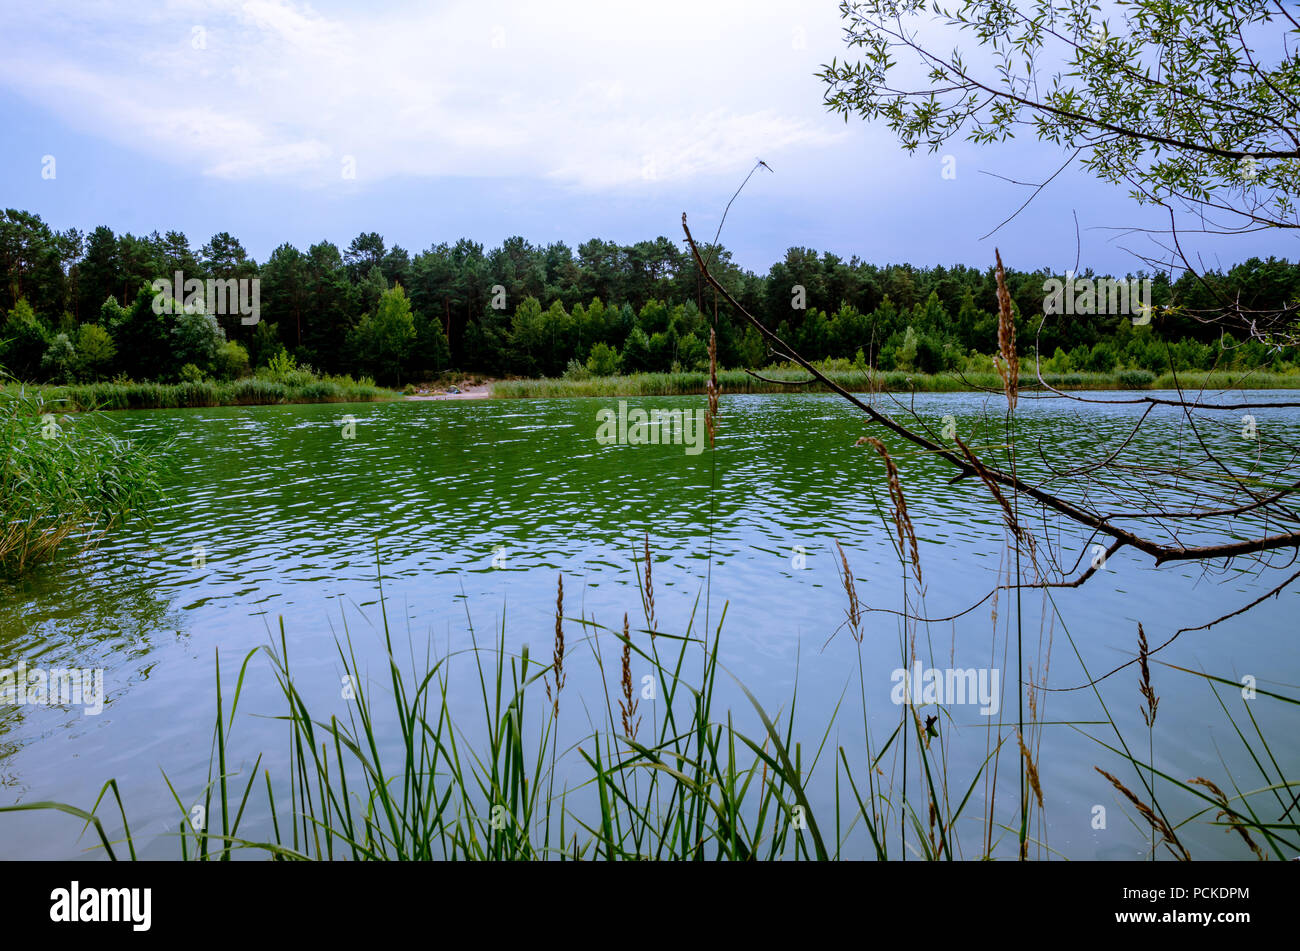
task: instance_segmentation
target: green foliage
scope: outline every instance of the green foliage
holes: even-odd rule
[[[67,410],[85,411],[95,409],[152,409],[185,407],[333,402],[368,402],[398,399],[392,391],[376,387],[374,381],[363,377],[355,381],[349,376],[317,377],[301,368],[287,373],[287,381],[270,379],[262,369],[256,376],[227,381],[172,383],[118,381],[43,387],[39,390],[47,401],[58,401]],[[0,390],[0,399],[21,394],[17,386]]]
[[[1039,137],[1071,152],[1083,141],[1081,164],[1105,182],[1130,184],[1137,200],[1165,204],[1185,202],[1241,213],[1248,226],[1293,226],[1297,186],[1294,171],[1295,143],[1300,132],[1295,103],[1300,94],[1300,25],[1278,5],[1210,0],[1185,4],[1140,0],[1107,8],[1061,0],[1022,5],[1001,0],[919,0],[902,4],[889,0],[856,0],[842,5],[847,45],[862,58],[824,66],[825,100],[833,112],[884,122],[909,152],[923,145],[933,152],[959,133],[977,143],[1000,142],[1031,126]],[[948,35],[938,25],[918,35],[918,22],[945,24]]]
[[[631,373],[645,372],[652,367],[651,343],[644,330],[638,326],[633,329],[627,337],[621,357],[621,361],[624,372]]]
[[[374,310],[364,316],[350,338],[351,347],[355,351],[357,364],[381,382],[400,383],[402,367],[410,354],[416,339],[415,323],[410,302],[400,284],[381,293]]]
[[[1141,389],[1150,388],[1155,379],[1155,374],[1145,370],[1121,370],[1116,373],[1117,381],[1121,387],[1128,389]]]
[[[251,364],[255,367],[266,366],[276,355],[285,350],[278,333],[278,325],[262,319],[255,327],[250,339],[248,351]]]
[[[0,363],[13,375],[21,379],[31,380],[36,379],[43,358],[51,342],[50,328],[33,310],[25,298],[19,298],[16,304],[10,309],[0,330]]]
[[[169,378],[178,364],[171,350],[173,339],[169,332],[172,316],[165,313],[156,313],[153,306],[154,292],[145,284],[140,289],[131,305],[126,308],[106,303],[101,313],[108,318],[107,326],[112,336],[117,352],[118,367],[132,377],[138,379]]]
[[[45,377],[56,382],[70,382],[75,372],[76,356],[74,345],[65,332],[55,335],[41,361],[41,370]]]
[[[205,378],[204,371],[192,363],[186,363],[181,368],[178,375],[181,383],[186,384],[201,383]]]
[[[437,377],[455,368],[485,375],[561,376],[573,359],[585,366],[597,344],[616,352],[628,373],[701,367],[717,302],[696,271],[695,261],[666,237],[627,245],[591,240],[573,251],[561,243],[541,247],[514,236],[494,250],[464,239],[411,256],[373,232],[362,234],[342,251],[327,241],[303,251],[282,243],[260,268],[229,233],[217,235],[195,254],[184,234],[119,235],[101,226],[87,235],[53,233],[37,216],[11,210],[0,217],[0,304],[10,308],[0,322],[0,363],[28,382],[43,379],[41,360],[60,331],[73,343],[76,364],[68,371],[48,366],[68,378],[174,379],[184,362],[224,378],[244,373],[218,333],[244,347],[252,367],[263,368],[281,351],[326,374],[365,373],[388,381]],[[722,247],[707,249],[714,272],[748,310],[809,359],[853,358],[860,349],[868,368],[932,373],[956,369],[997,347],[996,282],[991,268],[875,264],[794,247],[764,275],[742,270]],[[1151,278],[1158,319],[1140,328],[1104,315],[1041,318],[1047,272],[1006,271],[1023,357],[1037,340],[1046,355],[1065,354],[1048,372],[1078,373],[1112,364],[1104,341],[1114,348],[1114,367],[1154,372],[1254,368],[1283,372],[1295,364],[1296,347],[1273,351],[1257,342],[1221,345],[1216,326],[1189,314],[1212,315],[1228,299],[1251,313],[1272,314],[1300,299],[1300,266],[1275,258],[1252,258],[1221,273]],[[198,280],[261,277],[262,320],[249,327],[236,318],[153,311],[152,281],[177,269]],[[723,366],[761,368],[773,358],[761,334],[722,305],[716,319],[718,358]],[[100,340],[82,342],[81,326],[96,323],[110,335],[111,356]],[[404,326],[406,307],[392,303],[398,287],[408,301],[415,336]],[[806,307],[794,309],[791,287],[803,287]]]
[[[585,364],[582,363],[575,358],[570,361],[563,374],[563,379],[571,381],[580,381],[590,379],[592,374]]]
[[[416,336],[411,359],[411,372],[422,377],[436,376],[451,366],[451,356],[449,344],[440,319],[427,317],[421,313],[415,313],[414,318]]]
[[[676,362],[685,370],[699,370],[708,368],[708,347],[706,342],[698,338],[694,332],[690,332],[679,338],[677,346]]]
[[[916,362],[918,353],[919,339],[913,327],[907,326],[902,344],[898,347],[895,358],[894,366],[898,369],[906,371],[916,368]]]
[[[227,342],[225,334],[216,317],[201,311],[179,313],[173,317],[171,332],[171,351],[173,360],[184,365],[196,367],[201,375],[211,372],[214,368],[222,347]]]
[[[602,341],[596,343],[592,348],[586,364],[587,368],[592,375],[600,377],[611,376],[617,373],[621,364],[621,358],[617,351],[607,343]]]
[[[226,341],[219,348],[213,364],[213,374],[217,380],[230,381],[249,375],[250,367],[250,359],[248,353],[241,344],[236,341]]]
[[[0,495],[0,573],[17,574],[50,557],[62,546],[86,544],[132,513],[140,511],[158,495],[159,460],[155,452],[113,436],[104,422],[96,417],[60,417],[61,406],[29,392],[2,391],[0,395]]]
[[[76,358],[75,373],[78,380],[91,382],[102,379],[108,375],[116,354],[116,349],[108,332],[98,324],[83,324],[78,328],[75,346]]]
[[[277,382],[283,382],[298,371],[297,359],[282,349],[270,356],[265,365],[264,374],[268,379]]]

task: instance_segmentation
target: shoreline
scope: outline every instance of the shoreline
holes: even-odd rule
[[[63,411],[169,409],[325,403],[425,402],[501,399],[627,398],[707,395],[708,373],[699,371],[686,373],[650,373],[576,380],[556,378],[490,380],[458,386],[459,393],[428,383],[412,394],[375,386],[321,380],[301,385],[280,384],[253,378],[224,383],[103,383],[60,385],[10,385],[0,389],[0,394],[14,396],[21,392],[37,395],[47,403],[63,403]],[[1123,370],[1112,373],[1043,374],[1046,384],[1066,392],[1104,391],[1135,392],[1182,389],[1188,393],[1204,391],[1300,390],[1300,374],[1281,374],[1258,371],[1165,373],[1158,376],[1148,371]],[[1001,379],[995,374],[910,374],[897,371],[876,374],[873,381],[860,371],[823,371],[829,379],[853,393],[1001,393]],[[832,392],[818,381],[803,385],[804,374],[786,370],[764,371],[762,379],[737,369],[717,373],[722,394],[788,394]],[[1033,375],[1021,375],[1020,391],[1050,395]]]
[[[1063,391],[1101,391],[1134,392],[1181,389],[1190,393],[1202,390],[1279,390],[1300,389],[1300,374],[1284,374],[1259,371],[1153,373],[1149,371],[1121,370],[1108,373],[1042,374],[1047,385]],[[574,380],[559,378],[524,379],[488,381],[491,399],[603,397],[649,397],[706,395],[709,377],[705,371],[673,373],[653,373]],[[873,379],[862,371],[822,370],[828,379],[852,393],[923,393],[1002,393],[1002,381],[996,373],[967,373],[915,374],[896,371],[875,374]],[[762,371],[762,379],[740,370],[718,371],[718,383],[722,394],[787,394],[833,392],[818,380],[805,384],[803,372],[786,370]],[[1019,386],[1022,393],[1049,393],[1035,375],[1022,373]]]

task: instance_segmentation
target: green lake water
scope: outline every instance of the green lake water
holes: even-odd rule
[[[797,731],[810,758],[843,699],[829,742],[862,759],[858,647],[843,625],[846,605],[835,541],[843,547],[864,606],[900,609],[905,579],[893,549],[886,482],[859,412],[833,395],[723,397],[716,452],[690,455],[680,446],[600,445],[597,412],[618,400],[465,401],[251,407],[110,414],[106,424],[131,438],[171,441],[167,496],[149,524],[130,522],[82,557],[66,557],[0,589],[0,665],[103,667],[108,701],[98,717],[75,708],[0,706],[0,804],[54,799],[89,808],[105,780],[116,777],[144,856],[174,857],[178,815],[160,768],[185,799],[198,797],[206,780],[214,710],[214,653],[232,682],[242,656],[283,626],[301,689],[326,711],[340,707],[335,639],[347,626],[360,657],[382,675],[378,565],[393,633],[418,657],[468,645],[467,615],[487,639],[504,624],[507,647],[550,657],[557,572],[565,575],[566,611],[620,629],[624,612],[643,625],[634,559],[649,532],[659,629],[682,632],[698,602],[696,632],[704,626],[706,580],[711,624],[727,609],[720,642],[724,667],[770,710],[785,708],[798,684]],[[1153,566],[1149,557],[1123,550],[1082,588],[1024,592],[1020,614],[1027,668],[1053,688],[1071,688],[1134,657],[1138,621],[1153,644],[1246,604],[1294,570],[1249,562]],[[1039,694],[1037,716],[1044,723],[1039,764],[1047,822],[1037,857],[1132,858],[1144,855],[1146,834],[1095,765],[1136,784],[1132,768],[1096,741],[1117,745],[1100,706],[1105,704],[1138,756],[1147,754],[1134,666],[1089,689]],[[983,597],[1011,564],[1002,515],[977,479],[950,484],[951,469],[890,439],[920,546],[926,615],[947,618]],[[1153,663],[1160,704],[1153,742],[1157,767],[1182,780],[1205,775],[1227,789],[1229,770],[1244,791],[1265,785],[1209,685],[1199,677]],[[1236,619],[1182,635],[1158,660],[1300,696],[1297,591],[1291,589]],[[967,615],[922,627],[919,647],[926,666],[998,669],[1003,734],[1012,736],[1001,764],[999,822],[1015,816],[1015,655],[1004,653],[1016,600],[1007,592]],[[1017,425],[1022,471],[1042,478],[1046,466],[1097,462],[1128,434],[1143,408],[1022,398]],[[281,697],[265,658],[252,662],[231,746],[245,769],[259,752],[273,773],[286,759]],[[878,744],[899,721],[890,674],[900,666],[898,617],[882,611],[863,620],[862,659],[873,736]],[[0,859],[88,855],[94,839],[67,815],[0,815]],[[925,394],[912,405],[937,432],[946,413],[972,446],[1004,443],[1001,394]],[[1219,693],[1239,724],[1253,712],[1283,774],[1300,775],[1300,738],[1293,707],[1227,688]],[[989,718],[969,705],[953,707],[945,726],[953,780],[974,775],[987,750]],[[1175,459],[1193,437],[1179,412],[1160,409],[1149,420],[1134,450],[1151,466]],[[591,651],[574,650],[563,736],[576,742],[585,728],[581,702],[605,703]],[[1241,840],[1205,823],[1195,822],[1184,839],[1196,858],[1242,857]],[[1025,519],[1067,566],[1089,558],[1086,541],[1053,520]],[[1240,415],[1225,414],[1208,432],[1231,462],[1246,465],[1256,445],[1240,438]],[[1254,410],[1260,433],[1300,443],[1300,412]],[[469,716],[479,710],[473,668],[457,669],[450,700]],[[828,752],[813,779],[817,814],[831,808],[833,770]],[[753,736],[760,730],[744,696],[728,685],[721,698]],[[628,400],[631,407],[699,409],[703,397]],[[1057,488],[1078,497],[1107,487],[1061,475]],[[1197,807],[1171,790],[1161,802],[1180,819]],[[998,830],[999,854],[1014,856],[1014,833]],[[848,852],[867,855],[866,835],[859,826]],[[1106,829],[1092,828],[1096,805],[1108,809]],[[355,439],[343,439],[342,421],[355,418]],[[1160,502],[1186,504],[1174,488]]]

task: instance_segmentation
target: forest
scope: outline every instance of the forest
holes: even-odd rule
[[[360,234],[343,249],[326,239],[303,251],[285,242],[259,264],[232,234],[220,232],[195,251],[184,233],[118,234],[103,224],[90,232],[54,230],[36,214],[8,208],[0,219],[0,368],[26,382],[233,380],[269,365],[294,366],[322,374],[354,374],[390,385],[435,378],[451,369],[494,377],[576,377],[699,369],[707,364],[707,343],[716,303],[690,254],[665,236],[628,245],[594,238],[573,249],[561,241],[543,246],[512,236],[494,249],[464,238],[413,254],[373,232]],[[710,267],[741,304],[807,358],[921,373],[987,369],[997,345],[996,280],[994,266],[879,264],[794,246],[763,275],[739,267],[720,245],[708,248]],[[1006,270],[1023,355],[1038,349],[1046,372],[1257,368],[1300,373],[1286,355],[1257,340],[1237,341],[1203,318],[1225,297],[1260,311],[1281,310],[1300,299],[1300,263],[1252,258],[1225,270],[1178,277],[1138,271],[1117,279],[1151,280],[1155,319],[1143,325],[1122,314],[1044,314],[1047,271]],[[260,281],[260,319],[254,324],[206,307],[157,307],[153,281],[179,271],[187,278]],[[727,368],[762,367],[779,361],[754,328],[719,320],[718,363]]]

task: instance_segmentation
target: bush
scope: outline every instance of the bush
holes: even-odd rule
[[[280,381],[283,377],[297,369],[297,360],[282,347],[267,359],[263,375],[273,381]]]
[[[593,374],[585,365],[575,358],[570,360],[563,375],[563,379],[579,381],[589,379]]]
[[[604,342],[598,342],[592,348],[586,364],[587,369],[593,376],[611,376],[618,373],[621,361],[618,352]]]
[[[116,349],[108,332],[99,324],[84,324],[78,329],[75,346],[76,354],[76,375],[79,380],[89,382],[100,380],[108,373],[116,353]]]
[[[192,363],[186,363],[181,369],[179,373],[179,378],[182,383],[198,383],[202,382],[204,378],[204,372]]]
[[[1142,389],[1149,388],[1156,378],[1154,373],[1146,370],[1136,369],[1119,370],[1115,375],[1117,382],[1122,388],[1135,389]]]
[[[1114,347],[1108,342],[1103,341],[1095,344],[1090,350],[1082,368],[1092,372],[1109,372],[1114,369],[1118,361],[1118,355]]]
[[[41,371],[48,378],[56,382],[70,382],[75,366],[75,349],[67,334],[59,333],[54,337],[41,360]]]
[[[24,298],[20,298],[8,314],[0,329],[0,364],[20,380],[35,380],[44,355],[52,342],[48,326],[32,309]]]
[[[201,312],[187,312],[177,315],[170,333],[173,359],[183,366],[192,364],[204,373],[210,372],[214,367],[222,346],[227,342],[224,331],[214,315]]]
[[[235,380],[247,375],[250,369],[250,361],[249,354],[241,344],[235,341],[226,341],[218,350],[214,363],[213,371],[217,379],[225,381]]]

